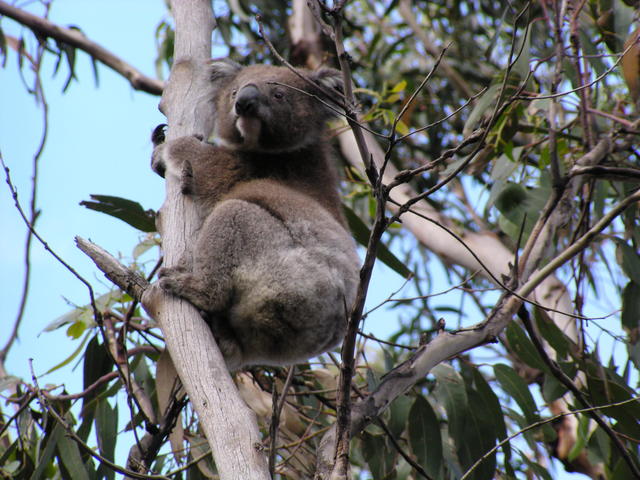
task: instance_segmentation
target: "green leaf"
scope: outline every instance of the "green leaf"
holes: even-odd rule
[[[474,367],[473,374],[474,382],[478,393],[483,399],[483,412],[486,413],[494,425],[497,438],[503,440],[507,438],[507,430],[503,414],[499,400],[492,388],[478,369]],[[507,461],[511,456],[511,450],[510,443],[508,442],[502,446]]]
[[[86,329],[86,325],[83,321],[79,321],[70,325],[67,329],[67,336],[68,336],[73,339],[78,339],[83,333]]]
[[[394,86],[390,91],[390,93],[397,93],[401,92],[405,90],[407,85],[407,81],[403,79]]]
[[[495,446],[496,440],[495,426],[490,416],[486,414],[485,398],[476,391],[471,389],[467,393],[469,401],[469,409],[465,412],[466,422],[465,434],[462,439],[456,440],[458,456],[464,469],[469,469],[490,450]],[[468,479],[479,480],[493,480],[496,464],[496,456],[495,452],[475,467]]]
[[[93,201],[81,201],[80,204],[90,209],[101,212],[119,219],[139,230],[146,232],[156,232],[155,219],[156,213],[152,210],[144,210],[141,205],[137,202],[119,197],[103,195],[90,195]]]
[[[622,307],[621,318],[623,327],[629,331],[634,331],[640,327],[640,285],[634,281],[630,281],[624,288],[622,296]]]
[[[412,406],[412,398],[406,395],[401,395],[392,402],[389,407],[389,420],[387,424],[388,427],[391,432],[396,438],[401,436],[407,425],[407,420],[410,414],[410,410]]]
[[[504,364],[496,364],[494,367],[494,372],[498,381],[502,387],[516,402],[522,411],[528,423],[531,424],[538,420],[537,408],[533,397],[524,380],[510,367]]]
[[[44,473],[50,462],[56,449],[59,440],[64,434],[63,429],[59,423],[56,423],[50,435],[47,435],[46,442],[46,447],[39,457],[37,466],[30,478],[30,480],[39,480],[46,477]]]
[[[589,360],[586,366],[588,391],[593,404],[598,405],[606,405],[621,402],[629,399],[635,395],[635,390],[624,382],[625,381],[609,369],[605,369],[597,362]],[[640,437],[640,404],[637,402],[631,402],[619,406],[603,409],[602,413],[617,420],[616,430],[633,437]]]
[[[516,183],[508,182],[506,183],[496,183],[492,189],[490,196],[495,197],[495,205],[502,214],[499,219],[499,224],[504,233],[510,236],[513,240],[517,240],[524,222],[524,236],[522,241],[526,241],[527,237],[536,221],[549,195],[549,190],[548,185],[543,184],[539,188],[531,189],[527,189]]]
[[[538,330],[543,338],[557,353],[557,359],[564,359],[569,355],[570,349],[570,341],[545,311],[537,307],[534,307],[534,316]]]
[[[495,181],[506,181],[515,171],[518,167],[518,164],[510,159],[506,154],[502,154],[492,165],[491,170],[491,179]]]
[[[517,356],[522,361],[531,367],[543,371],[548,372],[548,369],[535,347],[522,328],[514,322],[510,322],[506,329],[506,336],[509,347]]]
[[[512,68],[512,72],[517,74],[518,80],[526,78],[529,74],[530,69],[531,43],[531,37],[532,25],[526,30],[522,31],[527,33],[522,38],[518,40],[516,47],[514,50],[514,56],[515,62]]]
[[[98,442],[98,447],[101,455],[109,460],[113,461],[117,436],[117,426],[118,422],[117,413],[117,407],[112,409],[107,399],[101,399],[98,403],[95,420],[96,431]]]
[[[429,402],[423,396],[417,396],[409,413],[408,433],[411,450],[416,457],[418,462],[424,469],[431,478],[440,478],[440,471],[442,467],[442,442],[439,421]]]
[[[590,417],[583,415],[578,415],[578,420],[579,420],[576,438],[576,441],[568,454],[567,459],[571,462],[577,458],[584,448],[589,438],[589,431]]]
[[[363,432],[361,436],[362,440],[362,453],[369,467],[374,479],[384,479],[389,478],[394,470],[397,455],[396,450],[387,445],[386,436],[381,435],[379,436]]]
[[[104,344],[100,343],[98,335],[95,335],[89,342],[85,351],[85,355],[83,365],[83,388],[86,390],[100,378],[110,372],[113,368],[113,362]],[[87,393],[83,398],[83,415],[85,414],[87,406],[95,397],[105,389],[107,385],[103,384]]]
[[[545,401],[549,403],[556,400],[562,396],[567,392],[568,388],[558,380],[551,374],[545,374],[542,387],[542,395]]]
[[[95,326],[93,315],[93,310],[90,305],[85,305],[72,310],[55,319],[43,329],[46,332],[53,331],[66,325],[78,322],[83,322],[87,327],[91,327]],[[103,311],[112,307],[115,303],[123,301],[125,295],[122,291],[114,290],[95,298],[96,307],[98,311]]]
[[[79,449],[78,444],[72,438],[63,434],[58,438],[57,449],[57,457],[62,471],[67,473],[66,477],[76,480],[89,480],[89,474],[84,465]]]
[[[69,73],[63,87],[63,92],[67,92],[66,91],[70,85],[72,80],[76,79],[75,70],[76,48],[68,44],[60,41],[56,41],[58,47],[60,51],[60,55],[64,54],[64,55],[67,60],[67,64],[69,68]],[[77,27],[72,26],[68,28],[73,29],[82,33]],[[57,70],[61,59],[60,57],[56,66],[56,72]]]
[[[615,240],[617,244],[619,254],[621,258],[621,262],[620,263],[623,270],[630,280],[639,285],[640,285],[640,256],[636,250],[630,246],[625,241],[616,238]]]
[[[136,260],[142,255],[152,248],[161,244],[157,235],[148,235],[140,242],[134,247],[132,254],[134,260]]]
[[[463,132],[465,136],[467,136],[480,126],[481,120],[485,114],[490,115],[495,107],[495,103],[499,96],[501,89],[501,84],[493,83],[482,95],[477,101],[464,126]]]
[[[466,431],[466,423],[465,412],[467,412],[468,406],[466,391],[463,379],[457,371],[451,366],[447,364],[441,363],[435,367],[432,371],[436,378],[436,388],[434,393],[440,402],[444,405],[447,415],[450,434],[457,443],[463,439]]]
[[[343,204],[344,212],[350,229],[357,242],[364,246],[367,246],[370,234],[370,230],[367,226],[355,213],[351,208]],[[384,245],[380,242],[377,252],[377,258],[390,268],[403,277],[406,278],[413,275],[411,271]]]
[[[546,469],[536,461],[529,458],[529,455],[524,452],[520,452],[522,459],[525,463],[527,467],[535,476],[534,478],[538,478],[542,480],[553,480],[553,478],[550,474],[548,470]]]
[[[366,368],[367,387],[369,391],[372,391],[376,389],[380,382],[380,379],[378,375],[370,368]]]

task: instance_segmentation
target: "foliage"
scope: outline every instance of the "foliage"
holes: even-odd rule
[[[463,352],[433,368],[425,377],[391,399],[390,406],[351,441],[350,461],[354,479],[555,478],[561,468],[608,480],[632,478],[629,462],[640,468],[640,405],[636,394],[640,364],[640,277],[638,207],[630,199],[640,178],[637,111],[637,44],[627,41],[636,12],[623,1],[588,2],[562,11],[561,2],[427,2],[350,0],[341,21],[363,123],[378,135],[398,185],[409,188],[441,225],[454,233],[439,250],[427,244],[399,218],[387,231],[377,257],[408,280],[401,296],[391,292],[383,320],[390,325],[384,342],[360,330],[353,393],[360,399],[375,391],[393,368],[413,358],[444,330],[454,332],[490,318],[510,293],[574,246],[584,246],[552,270],[558,291],[566,287],[570,312],[537,296],[489,345]],[[51,323],[77,341],[79,346],[65,362],[82,362],[85,391],[73,395],[48,392],[46,387],[19,381],[0,422],[0,473],[7,478],[115,478],[116,442],[132,442],[131,437],[115,436],[119,417],[128,416],[128,428],[153,434],[163,413],[157,391],[169,388],[151,373],[163,347],[161,334],[132,297],[115,290]],[[259,416],[267,449],[277,443],[278,477],[294,479],[313,474],[319,438],[335,420],[337,369],[333,353],[297,368],[277,434],[273,439],[271,396],[283,395],[287,369],[253,369],[238,376],[238,384]],[[275,0],[229,2],[216,8],[215,44],[244,63],[275,62],[252,15],[259,12],[267,36],[281,55],[298,65],[306,62],[305,52],[291,42],[286,26],[292,6]],[[189,405],[178,419],[185,433],[151,459],[151,471],[191,478],[214,478],[215,467]],[[375,230],[377,190],[345,157],[344,203],[354,235],[363,246]],[[475,250],[474,236],[498,240],[510,253],[511,270],[488,276],[482,267],[447,252],[460,238]],[[146,233],[153,231],[153,215],[134,201],[97,195],[84,206],[115,216]],[[172,61],[173,32],[168,21],[158,26],[158,68]],[[76,50],[65,44],[51,53],[67,59],[71,83]],[[326,62],[339,66],[333,42],[324,38]],[[137,249],[136,256],[158,241],[151,235]],[[612,220],[592,235],[591,230],[609,214]],[[154,271],[146,271],[133,258],[132,267],[151,277]],[[593,418],[594,406],[610,429]],[[601,299],[608,299],[617,309],[610,313]],[[618,64],[626,48],[624,76]],[[389,190],[387,199],[391,208],[396,190]],[[28,54],[23,46],[17,49],[21,59]]]

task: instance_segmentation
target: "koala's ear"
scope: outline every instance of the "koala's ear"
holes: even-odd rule
[[[320,95],[334,107],[332,108],[324,108],[328,116],[336,116],[338,113],[343,111],[342,105],[344,105],[344,85],[341,72],[335,69],[329,68],[322,68],[311,73],[310,77],[313,81],[335,93],[330,97],[328,99],[324,93]]]
[[[338,91],[340,94],[344,94],[344,86],[341,72],[335,69],[331,68],[322,68],[318,70],[311,73],[311,79],[315,82],[327,88]]]
[[[209,77],[211,82],[215,83],[219,81],[233,77],[242,69],[241,65],[227,58],[212,60],[209,64]]]

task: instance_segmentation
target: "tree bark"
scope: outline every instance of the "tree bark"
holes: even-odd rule
[[[210,444],[215,462],[221,479],[269,479],[265,457],[261,451],[261,441],[255,417],[240,397],[212,335],[196,308],[185,301],[164,293],[155,284],[143,295],[143,302],[149,314],[157,320],[163,331],[167,348]],[[167,117],[169,128],[167,139],[196,134],[205,135],[211,130],[213,114],[207,101],[203,107],[202,92],[207,81],[205,69],[211,50],[211,34],[214,24],[211,2],[207,0],[173,0],[170,7],[175,19],[176,36],[173,68],[159,107]],[[191,201],[181,194],[178,179],[167,176],[166,187],[166,199],[160,211],[158,227],[162,235],[165,267],[175,266],[194,237],[197,226],[194,207]]]

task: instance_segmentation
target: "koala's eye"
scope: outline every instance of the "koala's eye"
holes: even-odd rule
[[[234,100],[237,94],[237,90],[233,90],[231,93],[232,100],[233,98]]]
[[[276,99],[281,100],[283,97],[284,99],[284,94],[280,91],[276,91],[273,93],[273,97]]]

